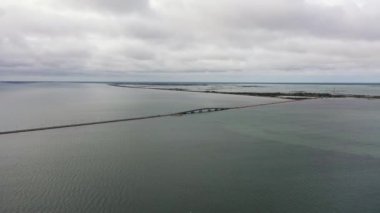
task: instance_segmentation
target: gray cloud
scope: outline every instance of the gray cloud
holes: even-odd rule
[[[264,79],[286,75],[302,77],[345,76],[372,76],[379,77],[380,60],[380,28],[375,24],[380,18],[380,2],[373,0],[288,0],[284,1],[270,0],[263,1],[249,0],[222,0],[216,1],[186,0],[126,0],[65,1],[51,0],[28,0],[20,2],[4,0],[0,4],[0,76],[15,76],[32,75],[45,76],[65,76],[69,75],[96,76],[118,75],[127,77],[144,75],[148,78],[171,75],[190,79],[204,75],[207,80],[210,72],[217,80],[226,78],[247,80],[247,75],[254,81],[260,76]]]
[[[147,9],[149,6],[149,1],[147,0],[110,0],[112,1],[106,0],[68,0],[63,3],[69,6],[74,7],[78,7],[77,9],[83,10],[84,9],[93,9],[101,11],[100,12],[105,11],[122,13],[127,12],[139,11]]]

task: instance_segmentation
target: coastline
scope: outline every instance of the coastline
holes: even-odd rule
[[[371,100],[374,99],[380,99],[380,96],[376,95],[371,95],[349,94],[342,94],[328,93],[306,92],[302,91],[294,92],[226,92],[211,90],[194,90],[179,88],[163,88],[151,87],[155,85],[141,85],[137,86],[115,83],[111,83],[107,85],[118,87],[132,88],[139,89],[165,90],[169,91],[192,92],[202,93],[223,94],[233,95],[250,96],[265,97],[278,98],[290,100],[300,100],[320,98],[355,98]]]

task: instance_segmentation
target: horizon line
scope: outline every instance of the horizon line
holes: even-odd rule
[[[272,81],[274,82],[266,81],[257,81],[259,82],[251,81],[85,81],[87,80],[78,81],[74,80],[72,81],[62,80],[64,81],[56,80],[6,80],[4,81],[0,80],[0,83],[159,83],[164,84],[164,83],[187,84],[201,84],[210,83],[210,84],[214,83],[218,84],[222,83],[231,84],[237,83],[242,84],[380,84],[380,82],[314,82],[306,81],[302,82],[302,81],[289,82],[283,81],[284,82],[278,81]]]

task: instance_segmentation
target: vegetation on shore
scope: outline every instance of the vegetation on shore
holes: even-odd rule
[[[220,94],[238,95],[249,96],[270,97],[287,99],[298,100],[306,99],[321,98],[350,98],[373,99],[380,99],[380,96],[367,95],[351,94],[347,94],[325,93],[303,92],[304,91],[294,92],[229,92],[210,90],[192,90],[180,88],[161,88],[153,87],[153,85],[142,85],[138,86],[132,85],[127,85],[114,83],[109,85],[113,86],[144,89],[165,90],[176,91],[193,92]]]

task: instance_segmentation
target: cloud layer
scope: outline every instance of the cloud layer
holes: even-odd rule
[[[20,1],[2,0],[0,4],[0,75],[5,79],[39,76],[57,78],[68,76],[82,78],[114,78],[152,80],[179,79],[188,80],[237,80],[254,81],[259,80],[276,81],[285,76],[297,79],[360,80],[380,80],[380,28],[377,23],[380,18],[380,2],[376,0],[248,0],[221,0],[215,1],[193,0],[28,0]]]

